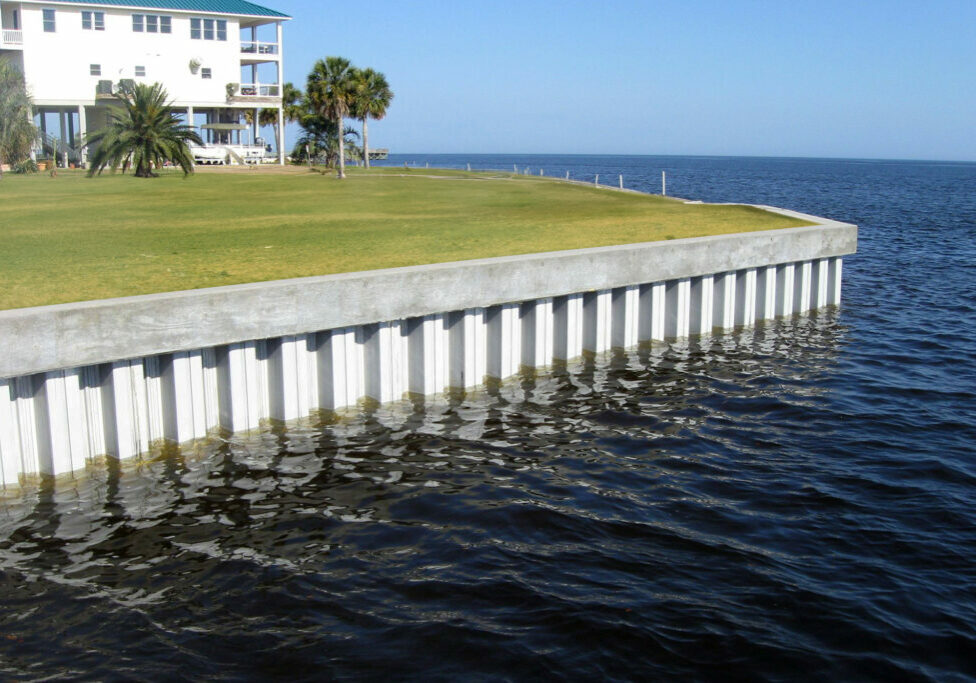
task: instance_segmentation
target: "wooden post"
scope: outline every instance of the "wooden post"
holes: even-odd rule
[[[565,175],[565,179],[568,181],[570,178],[570,172],[567,170]]]
[[[597,186],[599,185],[599,174],[596,174],[594,183],[596,187]]]
[[[662,171],[662,196],[666,196],[666,176],[665,171]]]
[[[619,176],[619,187],[620,189],[624,189],[622,173]]]

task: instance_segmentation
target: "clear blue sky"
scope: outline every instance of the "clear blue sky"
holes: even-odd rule
[[[285,76],[301,88],[315,59],[336,54],[385,73],[396,95],[386,120],[370,124],[370,144],[406,153],[605,153],[788,156],[976,160],[976,0],[918,2],[853,0],[786,1],[518,0],[374,0],[352,3],[317,0],[256,0],[295,17],[285,25]]]

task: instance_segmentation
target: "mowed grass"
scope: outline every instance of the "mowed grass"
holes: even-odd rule
[[[385,168],[353,172],[347,181],[301,169],[198,173],[186,179],[175,172],[150,181],[118,175],[88,179],[80,172],[61,172],[57,177],[4,175],[0,188],[0,309],[5,309],[308,276],[498,256],[800,226],[800,221],[745,206],[689,205],[670,199],[585,187],[546,178]]]

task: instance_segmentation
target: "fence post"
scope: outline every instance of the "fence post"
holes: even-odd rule
[[[666,196],[666,176],[665,171],[662,171],[662,196]]]
[[[624,189],[622,173],[619,176],[619,187],[620,189]]]
[[[595,177],[594,185],[597,186],[599,185],[599,174],[596,174]]]

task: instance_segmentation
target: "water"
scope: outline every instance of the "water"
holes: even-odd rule
[[[288,429],[212,444],[198,455],[167,454],[142,466],[96,470],[90,478],[44,486],[0,507],[0,675],[6,678],[163,679],[605,679],[666,678],[964,680],[976,677],[976,191],[976,164],[676,157],[469,157],[395,157],[390,163],[545,169],[548,174],[596,174],[638,189],[658,191],[661,169],[668,172],[669,194],[709,201],[745,201],[782,206],[860,224],[859,254],[845,261],[844,307],[696,342],[662,345],[576,364],[451,402],[386,407],[343,424]]]

